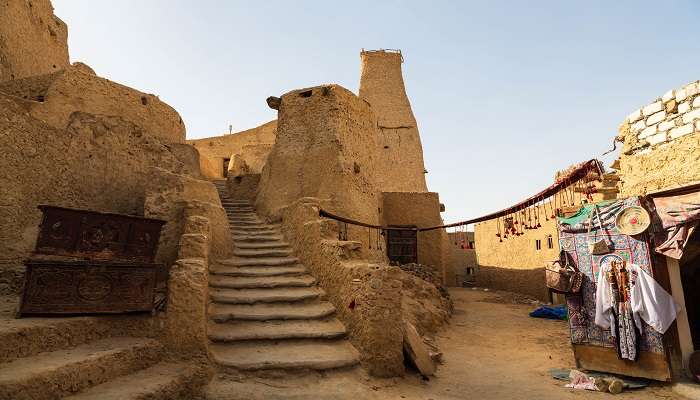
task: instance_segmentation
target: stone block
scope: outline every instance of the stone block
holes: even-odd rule
[[[690,109],[690,103],[688,102],[683,102],[678,105],[678,113],[682,113],[681,114],[688,112]]]
[[[668,114],[677,113],[678,111],[678,103],[674,100],[670,100],[669,102],[665,103],[665,107],[667,115]]]
[[[660,144],[661,143],[666,142],[667,138],[666,134],[667,133],[663,132],[647,137],[646,139],[649,144],[652,145]]]
[[[687,93],[684,87],[683,89],[677,90],[675,96],[675,98],[677,102],[681,102],[685,100],[687,97]]]
[[[644,120],[640,120],[630,126],[630,130],[634,132],[639,131],[645,128],[646,126],[646,124]]]
[[[700,108],[695,110],[687,113],[682,116],[683,123],[686,124],[691,122],[697,119],[700,119]]]
[[[168,300],[166,316],[167,320],[167,326],[165,338],[167,343],[180,353],[205,353],[207,341],[206,333],[208,296],[207,290],[208,284],[208,268],[206,262],[201,259],[185,259],[177,261],[172,267],[168,283]]]
[[[660,132],[664,132],[669,130],[675,127],[675,125],[674,120],[667,120],[669,121],[664,121],[659,124],[658,127],[658,131]]]
[[[201,234],[210,237],[211,233],[211,228],[209,219],[205,217],[197,215],[192,215],[185,218],[185,223],[183,233],[188,234]]]
[[[665,111],[660,111],[648,117],[646,121],[646,125],[649,126],[656,124],[662,121],[666,118],[666,114],[667,115]]]
[[[642,118],[642,114],[640,109],[639,109],[628,115],[627,120],[630,124],[632,124]]]
[[[672,129],[669,133],[670,139],[675,139],[682,136],[692,133],[694,129],[694,125],[691,123]]]
[[[194,259],[199,258],[207,260],[209,253],[209,241],[206,235],[200,234],[183,234],[180,239],[178,253],[178,257],[181,259]]]
[[[653,125],[648,127],[641,131],[639,135],[638,136],[639,139],[643,139],[657,133],[657,125]]]
[[[693,108],[699,108],[700,106],[700,95],[693,100],[692,105]]]
[[[690,84],[685,87],[686,95],[687,97],[691,97],[697,95],[700,91],[700,85],[696,82],[691,84]]]
[[[656,113],[660,111],[664,108],[663,103],[663,102],[659,100],[643,108],[642,111],[644,116],[648,116],[652,114]]]
[[[674,90],[670,90],[664,94],[661,99],[665,103],[671,101],[673,98],[674,100],[675,92]]]

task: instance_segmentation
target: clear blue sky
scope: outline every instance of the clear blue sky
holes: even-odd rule
[[[101,76],[156,95],[179,111],[187,126],[188,138],[213,136],[227,132],[230,123],[236,132],[276,118],[263,100],[296,88],[333,82],[358,92],[361,49],[398,48],[405,54],[404,78],[422,136],[429,189],[439,193],[448,210],[443,215],[447,222],[478,216],[507,206],[552,183],[554,172],[573,163],[596,157],[608,149],[624,116],[667,91],[700,78],[700,56],[697,28],[700,17],[700,2],[686,1],[421,1],[225,1],[123,0],[117,1],[53,0],[56,14],[68,24],[71,60],[87,62]]]

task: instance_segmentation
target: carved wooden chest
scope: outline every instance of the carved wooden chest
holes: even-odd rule
[[[30,259],[25,262],[26,268],[25,286],[20,303],[19,315],[35,314],[115,313],[141,311],[151,311],[154,306],[155,284],[160,264],[124,262],[51,260],[47,259]]]
[[[96,260],[131,260],[141,262],[153,262],[164,221],[140,217],[91,211],[79,210],[53,206],[41,205],[43,216],[37,241],[35,253],[40,254],[85,258]]]
[[[153,263],[163,221],[133,216],[72,209],[50,206],[39,206],[43,213],[43,217],[35,251],[31,258],[25,261],[26,268],[25,285],[20,301],[19,315],[34,314],[117,313],[153,310],[158,275],[163,265]]]

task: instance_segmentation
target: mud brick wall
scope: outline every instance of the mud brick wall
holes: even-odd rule
[[[674,90],[670,90],[652,102],[632,112],[620,126],[618,140],[625,143],[620,158],[621,192],[623,196],[639,195],[657,190],[681,186],[690,183],[700,181],[700,154],[697,150],[700,143],[700,80]]]

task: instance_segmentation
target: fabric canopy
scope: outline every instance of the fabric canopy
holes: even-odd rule
[[[683,254],[683,250],[689,238],[700,222],[700,190],[694,192],[674,195],[654,197],[647,201],[647,206],[653,210],[652,216],[655,230],[654,238],[655,248],[657,252],[676,259],[680,259]]]

